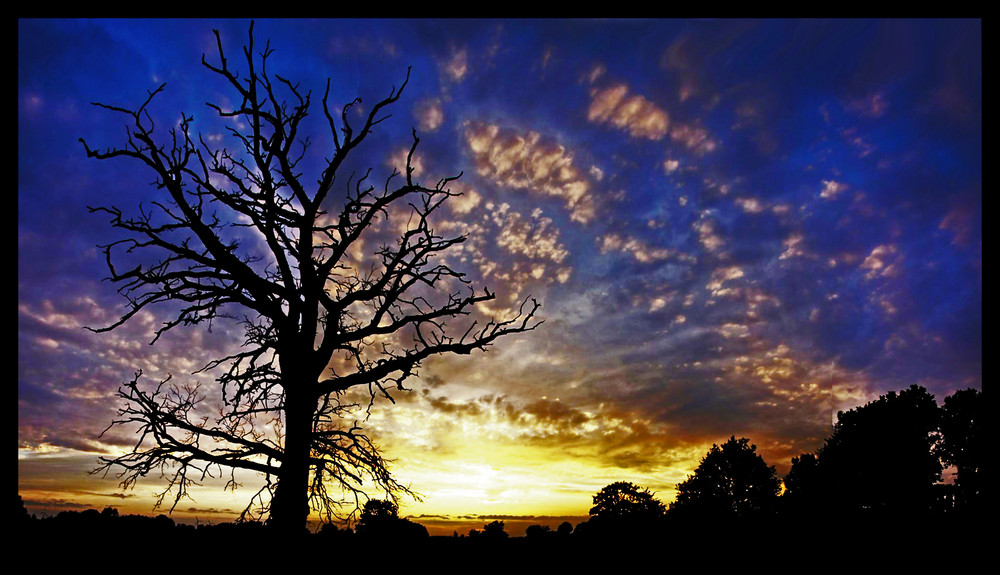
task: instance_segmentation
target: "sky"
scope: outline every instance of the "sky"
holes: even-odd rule
[[[960,388],[982,388],[982,28],[979,20],[289,20],[255,21],[257,49],[270,40],[268,69],[312,91],[317,133],[307,163],[321,160],[330,150],[319,101],[329,77],[333,104],[361,98],[360,112],[409,79],[401,98],[358,153],[358,162],[386,178],[419,134],[415,176],[428,184],[461,172],[453,197],[432,222],[444,233],[470,236],[448,261],[498,297],[478,313],[504,315],[529,296],[542,303],[539,329],[499,340],[486,353],[429,359],[395,403],[377,402],[364,426],[394,464],[395,477],[422,496],[402,501],[401,513],[446,534],[500,518],[511,526],[584,520],[598,489],[619,479],[650,488],[666,503],[713,443],[746,436],[781,475],[794,456],[820,448],[840,411],[914,384],[925,386],[939,401]],[[111,505],[133,513],[152,513],[156,476],[123,493],[114,477],[89,476],[101,454],[117,453],[135,439],[124,430],[100,436],[116,414],[115,390],[136,373],[200,382],[195,370],[241,346],[243,333],[231,326],[177,328],[151,346],[153,333],[170,311],[153,309],[108,334],[83,329],[112,323],[124,308],[98,247],[121,237],[87,206],[115,205],[132,214],[159,196],[137,163],[88,160],[79,139],[101,149],[124,144],[124,120],[91,102],[136,107],[163,82],[150,110],[162,134],[186,113],[209,142],[226,145],[225,129],[206,102],[230,103],[225,84],[200,64],[218,57],[213,28],[234,64],[248,36],[249,20],[19,20],[18,30],[18,488],[29,510],[46,513]],[[173,511],[176,520],[231,521],[261,481],[250,475],[234,493],[210,477]]]

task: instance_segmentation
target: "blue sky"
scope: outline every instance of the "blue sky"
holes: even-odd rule
[[[427,362],[407,398],[375,410],[369,425],[403,476],[426,495],[413,514],[586,514],[591,493],[617,479],[653,486],[666,501],[711,443],[746,435],[781,472],[792,456],[819,447],[838,411],[917,382],[941,400],[956,389],[982,386],[982,28],[978,20],[257,20],[257,49],[270,39],[269,69],[312,90],[316,129],[310,150],[319,162],[329,145],[319,101],[329,77],[332,103],[374,103],[411,75],[402,98],[356,159],[384,178],[419,133],[418,176],[428,182],[461,172],[458,197],[441,213],[440,230],[471,236],[453,260],[476,281],[499,294],[488,313],[502,314],[529,295],[540,299],[545,323],[538,331],[501,342],[486,355]],[[183,330],[148,347],[158,316],[143,317],[108,335],[81,329],[109,321],[123,303],[109,282],[98,245],[117,239],[105,218],[88,213],[87,205],[115,205],[130,211],[157,196],[141,166],[88,160],[78,138],[100,149],[124,143],[123,121],[89,102],[135,106],[164,81],[151,111],[164,131],[184,113],[195,116],[195,130],[224,144],[226,132],[206,102],[226,103],[225,85],[199,64],[218,57],[212,29],[219,29],[227,57],[236,64],[250,24],[244,20],[21,20],[18,32],[18,381],[19,489],[40,507],[123,500],[113,485],[79,475],[101,454],[127,443],[127,435],[97,437],[114,415],[113,391],[134,372],[188,374],[241,341],[238,332]],[[207,495],[190,512],[237,512]]]

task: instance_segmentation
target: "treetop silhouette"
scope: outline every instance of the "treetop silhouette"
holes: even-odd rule
[[[156,503],[171,495],[174,507],[197,481],[227,468],[232,488],[237,484],[235,469],[255,471],[264,477],[264,485],[250,500],[243,517],[267,517],[270,523],[288,531],[302,530],[311,508],[328,520],[341,514],[341,505],[356,511],[369,480],[391,500],[410,491],[394,479],[382,454],[354,420],[359,403],[345,394],[357,388],[369,394],[368,408],[378,395],[391,400],[427,357],[484,350],[502,336],[534,330],[539,324],[537,301],[526,298],[518,313],[504,319],[473,320],[474,307],[495,297],[487,288],[480,289],[438,257],[467,238],[438,235],[431,224],[432,216],[454,193],[448,187],[459,176],[445,177],[429,188],[416,180],[411,162],[419,140],[414,132],[403,173],[394,170],[379,187],[369,183],[371,169],[362,176],[337,179],[348,158],[388,116],[385,110],[399,100],[410,76],[371,107],[358,127],[348,120],[361,98],[346,104],[337,118],[329,102],[330,80],[322,97],[323,118],[334,146],[318,173],[306,176],[302,160],[310,154],[305,124],[312,103],[311,92],[268,69],[269,43],[258,54],[251,25],[240,71],[227,59],[217,30],[218,61],[201,63],[231,90],[233,106],[207,104],[219,118],[227,121],[235,149],[219,148],[194,133],[194,117],[185,115],[161,137],[149,113],[155,97],[166,88],[161,84],[136,108],[94,104],[127,118],[127,141],[122,147],[99,150],[81,140],[89,158],[134,160],[149,170],[162,197],[133,216],[114,206],[92,207],[90,211],[110,216],[110,225],[126,233],[124,238],[103,246],[110,278],[129,306],[117,321],[92,331],[105,332],[120,327],[140,312],[159,305],[173,314],[155,333],[151,344],[176,326],[209,325],[226,317],[240,322],[246,338],[242,347],[205,365],[197,374],[219,371],[214,390],[223,408],[214,415],[207,411],[202,387],[165,380],[149,387],[140,382],[141,370],[118,390],[124,405],[112,425],[138,425],[139,440],[128,454],[102,458],[99,472],[117,468],[125,488],[154,471],[164,471],[169,482]],[[352,250],[377,242],[376,224],[392,219],[401,231],[394,242],[384,242],[364,265],[351,259]],[[260,242],[240,241],[252,232]]]
[[[892,391],[862,406],[840,413],[832,434],[815,454],[806,454],[794,459],[786,481],[788,499],[794,508],[807,512],[833,512],[842,516],[859,513],[876,513],[888,517],[928,512],[932,507],[934,484],[941,479],[942,465],[935,448],[940,438],[939,429],[941,410],[932,395],[923,387],[913,385],[899,392]]]
[[[642,526],[660,519],[664,516],[665,506],[646,488],[642,488],[630,482],[619,481],[602,488],[593,498],[594,506],[590,509],[591,521],[596,525],[617,525],[630,524]]]
[[[982,472],[986,452],[985,407],[982,397],[982,391],[970,388],[961,390],[945,398],[941,412],[941,440],[937,446],[937,452],[945,464],[955,466],[957,473],[955,483],[958,488],[958,505],[965,511],[981,511],[981,500],[983,488]]]
[[[762,516],[775,510],[781,485],[773,466],[768,466],[747,438],[738,438],[734,436],[721,445],[714,445],[703,458],[693,474],[677,486],[677,497],[670,507],[671,515],[682,514],[714,519],[723,518],[743,519]]]
[[[933,396],[923,387],[913,385],[898,393],[892,391],[863,406],[840,413],[833,432],[818,453],[818,468],[823,481],[838,487],[830,492],[831,501],[844,509],[885,511],[896,513],[915,508],[927,508],[927,502],[931,496],[930,487],[941,478],[942,464],[934,452],[940,418],[939,408]]]
[[[398,505],[390,500],[370,499],[364,505],[355,531],[361,536],[384,537],[401,539],[427,537],[428,533],[425,527],[398,516]]]

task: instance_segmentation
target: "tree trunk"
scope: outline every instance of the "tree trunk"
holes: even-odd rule
[[[309,461],[312,427],[312,407],[300,397],[288,393],[286,387],[286,429],[284,451],[284,460],[281,465],[277,487],[271,502],[269,525],[286,535],[299,535],[306,531],[309,512],[308,494],[309,480]]]

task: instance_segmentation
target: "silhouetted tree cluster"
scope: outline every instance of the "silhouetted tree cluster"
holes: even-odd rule
[[[747,438],[732,437],[721,445],[712,445],[691,476],[677,486],[677,498],[666,511],[649,490],[626,482],[614,482],[596,493],[590,519],[578,525],[573,535],[602,537],[616,533],[647,533],[665,530],[682,534],[686,529],[710,526],[715,530],[734,525],[819,525],[844,533],[851,529],[881,529],[889,524],[910,530],[925,527],[928,520],[953,520],[969,523],[968,516],[983,508],[982,461],[985,453],[984,444],[982,391],[971,389],[959,391],[945,399],[941,407],[925,388],[914,385],[899,392],[890,392],[863,406],[840,413],[830,436],[819,450],[794,457],[782,484],[773,466],[768,465]],[[953,465],[957,471],[954,485],[941,484],[943,465]]]
[[[19,495],[21,525],[18,534],[26,542],[34,538],[41,540],[58,540],[83,543],[99,538],[103,539],[119,537],[144,537],[157,538],[166,536],[179,539],[187,536],[194,528],[189,525],[178,525],[168,516],[161,514],[156,516],[134,515],[121,515],[115,507],[107,507],[100,511],[93,509],[60,511],[54,515],[39,517],[29,515]]]
[[[573,534],[574,528],[570,522],[564,521],[554,530],[548,525],[535,524],[528,526],[525,530],[525,537],[532,540],[543,541],[554,538],[566,538]]]
[[[954,431],[942,425],[945,411],[925,388],[914,385],[899,392],[891,392],[863,406],[839,414],[832,434],[818,451],[794,458],[785,483],[785,502],[790,512],[854,517],[859,515],[890,519],[926,515],[943,510],[940,504],[942,470],[941,445],[969,444],[969,440],[960,438]],[[946,399],[945,404],[955,405],[953,396]]]
[[[509,537],[509,535],[505,530],[505,526],[503,521],[495,520],[490,523],[484,525],[483,529],[473,529],[469,531],[469,538],[483,538],[492,540],[505,539]]]
[[[549,525],[539,525],[535,524],[527,527],[525,531],[525,536],[529,538],[536,539],[552,536],[554,533]]]
[[[841,538],[862,538],[879,542],[886,550],[918,549],[926,536],[964,555],[983,549],[978,524],[970,514],[981,511],[984,504],[982,469],[984,439],[982,393],[971,389],[955,393],[940,408],[926,389],[914,386],[840,414],[830,436],[819,450],[793,458],[782,492],[774,467],[767,464],[749,439],[733,437],[711,447],[690,476],[677,485],[677,499],[667,508],[649,489],[621,480],[600,489],[594,496],[589,519],[575,526],[565,521],[554,531],[547,525],[529,525],[523,537],[510,537],[502,520],[495,520],[463,536],[429,537],[426,527],[401,517],[393,500],[371,499],[364,504],[354,528],[327,522],[304,543],[318,549],[337,549],[341,543],[377,554],[389,541],[395,548],[412,542],[421,551],[448,553],[450,558],[481,558],[485,549],[501,546],[509,552],[548,558],[588,557],[603,547],[594,546],[607,540],[644,543],[633,547],[615,545],[606,549],[631,549],[629,558],[654,550],[657,543],[667,541],[693,558],[720,551],[714,547],[723,537],[726,554],[732,557],[780,541],[782,549],[813,553],[814,547]],[[136,539],[155,534],[158,541],[197,537],[197,544],[221,545],[275,534],[263,523],[246,521],[216,525],[176,525],[167,517],[120,516],[114,508],[61,513],[41,520],[29,515],[19,496],[20,534],[42,540],[71,540],[95,532]],[[957,469],[956,483],[950,486],[939,483],[943,462]],[[940,497],[941,490],[958,489],[953,501]]]

